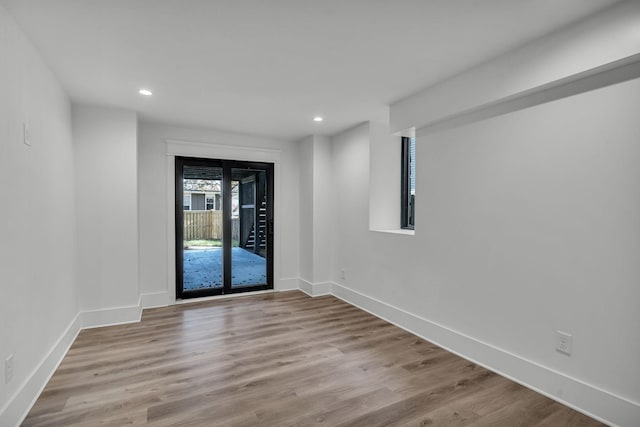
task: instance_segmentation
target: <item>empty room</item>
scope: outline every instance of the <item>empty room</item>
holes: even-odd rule
[[[135,0],[0,0],[0,426],[255,426],[640,426],[640,2],[635,0]]]

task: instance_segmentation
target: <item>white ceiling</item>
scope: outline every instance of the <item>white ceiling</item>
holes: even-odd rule
[[[456,73],[609,6],[617,0],[198,0],[0,0],[35,44],[74,102],[135,109],[143,120],[202,127],[295,140],[314,133],[331,135],[366,120],[385,120],[389,104]],[[152,89],[154,95],[145,99],[136,92],[141,87]],[[311,120],[316,113],[326,117],[321,125]]]

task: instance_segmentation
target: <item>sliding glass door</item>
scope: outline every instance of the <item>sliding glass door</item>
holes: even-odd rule
[[[176,157],[176,298],[188,298],[269,289],[273,289],[273,264],[272,260],[273,246],[273,164],[262,163]]]

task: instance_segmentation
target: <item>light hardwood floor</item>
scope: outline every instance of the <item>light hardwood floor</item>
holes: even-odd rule
[[[331,296],[311,298],[298,291],[264,294],[145,310],[140,323],[82,331],[24,422],[24,426],[112,426],[135,425],[174,426],[425,426],[596,426],[600,423],[459,357]]]

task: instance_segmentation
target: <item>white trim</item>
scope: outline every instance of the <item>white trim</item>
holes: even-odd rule
[[[237,293],[217,295],[203,297],[183,299],[176,299],[175,305],[189,304],[194,303],[198,303],[202,302],[219,300],[224,299],[228,299],[242,297],[253,296],[263,294],[270,294],[276,292],[272,289],[267,289],[269,290],[254,291],[242,293]]]
[[[640,404],[542,365],[469,336],[358,292],[337,283],[331,283],[330,289],[332,295],[350,304],[355,306],[437,345],[457,355],[480,365],[595,419],[613,426],[629,426],[636,425],[640,419]]]
[[[301,291],[310,296],[313,297],[313,285],[309,282],[299,277],[298,281],[299,285],[298,286]]]
[[[153,308],[167,306],[169,305],[168,300],[169,302],[168,296],[166,291],[161,292],[145,293],[141,293],[141,305],[143,310],[147,308]]]
[[[382,233],[393,234],[412,236],[416,235],[415,234],[415,230],[411,229],[388,229],[384,230],[374,229],[370,229],[370,231]]]
[[[47,354],[20,386],[15,393],[0,410],[0,426],[19,426],[24,420],[67,353],[81,329],[81,325],[80,312],[73,319]]]
[[[167,168],[166,172],[167,180],[167,246],[168,249],[167,256],[167,279],[166,290],[168,298],[167,301],[170,306],[176,303],[176,294],[175,287],[176,269],[175,246],[175,160],[175,156],[167,156]]]
[[[326,282],[312,283],[304,279],[300,278],[298,280],[299,285],[299,289],[308,295],[313,297],[332,294],[331,290],[332,286],[332,282]]]
[[[313,286],[313,295],[316,296],[330,295],[331,293],[332,282],[320,282],[318,283],[314,283]]]
[[[279,162],[280,158],[281,150],[277,149],[272,149],[252,147],[229,145],[173,139],[166,139],[167,155],[172,156],[205,157],[228,160],[235,160],[265,162],[274,163]]]
[[[137,305],[110,308],[94,310],[83,311],[80,313],[82,322],[82,328],[85,329],[139,322],[142,314],[141,296],[140,295]]]
[[[288,278],[281,278],[276,283],[274,290],[278,292],[293,290],[298,290],[299,288],[298,277],[290,277]]]

